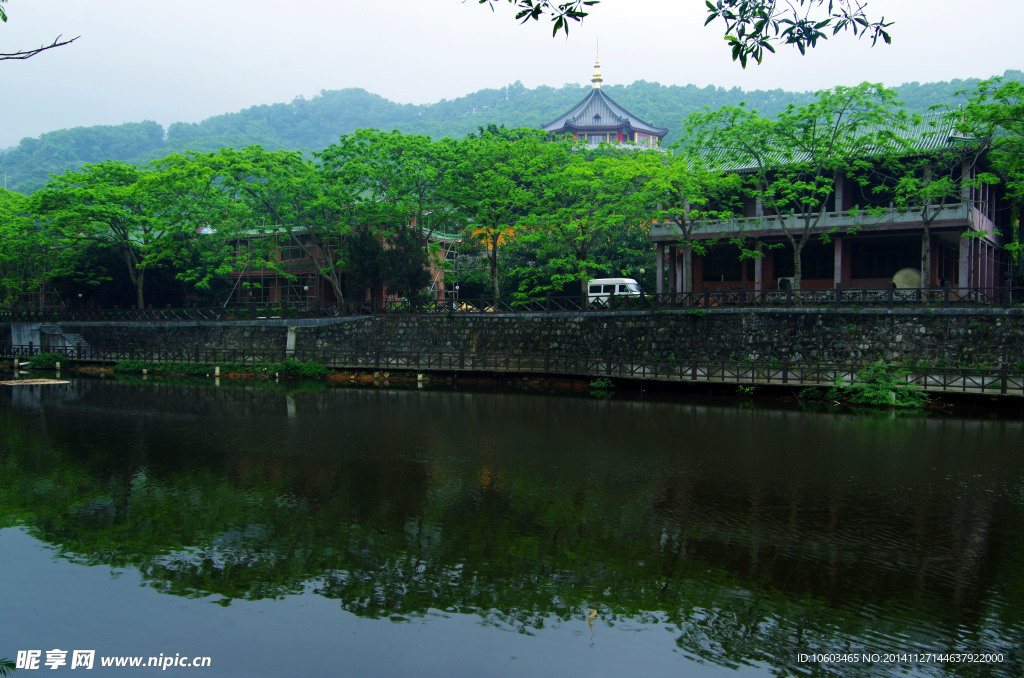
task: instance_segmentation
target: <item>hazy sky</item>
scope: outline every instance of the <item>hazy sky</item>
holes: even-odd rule
[[[513,8],[504,2],[493,12],[475,0],[175,0],[8,0],[8,24],[0,24],[0,53],[35,47],[56,37],[82,35],[76,43],[23,61],[0,61],[0,149],[14,145],[22,138],[65,127],[153,120],[165,126],[177,121],[194,121],[255,105],[290,101],[299,95],[311,98],[323,90],[359,87],[401,103],[429,103],[520,81],[527,87],[589,82],[599,41],[602,74],[607,85],[646,80],[667,84],[798,90],[813,90],[868,80],[893,85],[1003,74],[1006,69],[1024,69],[1020,27],[1024,22],[1022,0],[870,0],[868,12],[893,21],[893,46],[871,44],[845,35],[830,40],[803,57],[789,47],[744,70],[732,61],[719,24],[704,27],[704,0],[602,0],[582,25],[573,25],[569,37],[551,37],[551,23],[520,25],[513,20]]]

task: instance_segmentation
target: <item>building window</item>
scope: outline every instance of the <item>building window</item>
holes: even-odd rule
[[[851,243],[851,277],[855,279],[864,278],[891,278],[899,270],[905,268],[921,269],[921,242],[919,238],[894,238],[892,239]]]
[[[804,247],[801,254],[801,264],[802,280],[834,279],[835,250],[833,245],[810,241]],[[773,264],[774,274],[776,279],[795,276],[794,268],[793,249],[787,244],[786,246],[773,250],[774,256]]]
[[[744,280],[744,267],[747,267],[747,279],[752,279],[749,260],[740,261],[739,256],[739,250],[731,247],[712,247],[703,258],[703,281],[708,284],[731,282],[738,282]]]

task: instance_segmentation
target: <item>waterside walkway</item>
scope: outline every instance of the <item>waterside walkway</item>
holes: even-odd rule
[[[850,384],[862,366],[844,366],[773,361],[743,361],[739,362],[653,361],[611,356],[461,352],[438,352],[379,350],[320,353],[293,351],[272,357],[256,351],[236,349],[202,349],[169,351],[158,349],[107,349],[81,346],[53,351],[68,357],[69,366],[74,363],[112,364],[127,360],[146,362],[203,364],[211,367],[256,364],[272,373],[276,362],[287,359],[320,364],[332,369],[446,374],[473,373],[561,376],[667,382],[830,388],[838,383]],[[906,383],[929,392],[1024,397],[1024,370],[1018,367],[974,368],[909,366],[904,377]],[[36,346],[12,346],[0,358],[23,360],[40,352]]]

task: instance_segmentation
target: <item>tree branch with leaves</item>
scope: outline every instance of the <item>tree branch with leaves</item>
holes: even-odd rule
[[[725,40],[729,44],[733,58],[745,68],[749,59],[761,64],[766,51],[774,54],[776,45],[793,45],[803,54],[823,41],[844,31],[856,36],[870,38],[872,47],[880,40],[887,44],[892,42],[888,30],[892,24],[883,18],[873,19],[866,14],[866,3],[853,0],[706,0],[707,17],[705,25],[721,20],[725,26]],[[519,10],[515,16],[521,23],[548,18],[553,24],[552,36],[562,31],[567,35],[573,22],[579,23],[590,14],[590,8],[598,4],[598,0],[574,0],[566,2],[552,2],[548,0],[506,0]],[[478,0],[480,4],[493,4],[502,0]]]

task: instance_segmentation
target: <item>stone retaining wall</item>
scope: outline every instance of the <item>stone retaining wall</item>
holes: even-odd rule
[[[848,364],[862,364],[879,359],[899,363],[915,361],[944,366],[1024,365],[1024,312],[1020,309],[975,309],[895,310],[715,309],[703,313],[680,311],[525,315],[468,313],[409,316],[399,315],[311,320],[266,319],[253,321],[132,323],[60,323],[60,331],[96,348],[154,347],[187,353],[197,348],[254,350],[272,359],[290,355],[326,354],[352,350],[585,354],[657,359],[671,356],[680,361],[715,362],[745,360]],[[23,337],[32,334],[21,324],[2,334]],[[45,342],[56,342],[51,325]]]

